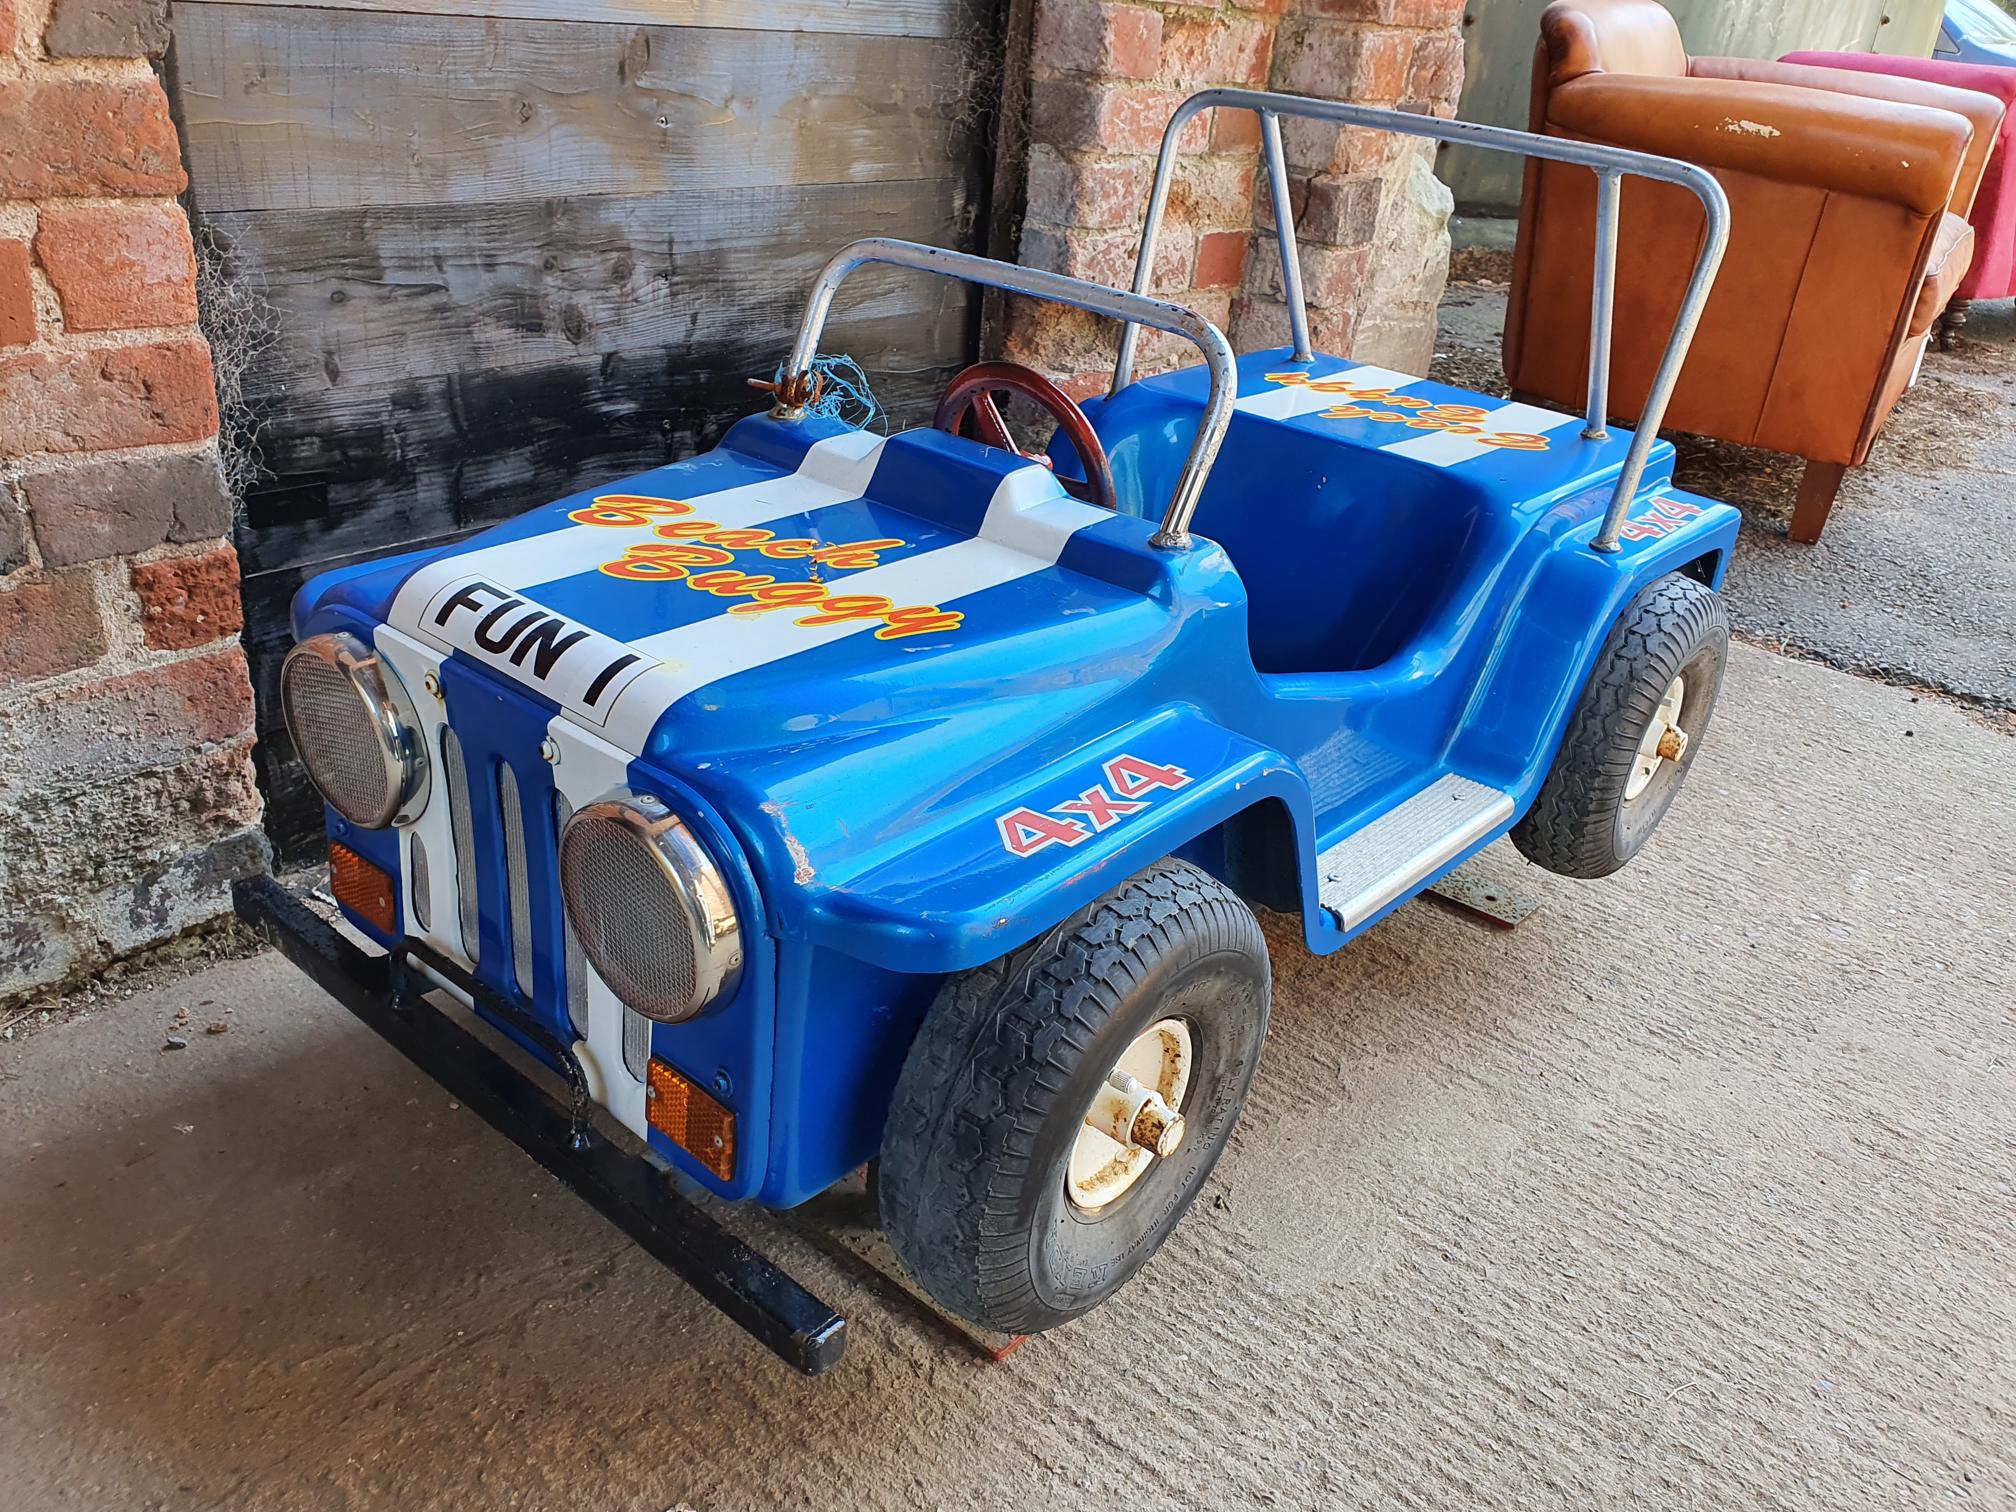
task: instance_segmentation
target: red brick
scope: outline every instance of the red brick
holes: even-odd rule
[[[1257,165],[1253,160],[1217,155],[1184,159],[1179,165],[1170,194],[1169,211],[1171,217],[1194,228],[1225,227],[1249,228],[1252,222]]]
[[[35,339],[37,326],[27,243],[17,240],[0,241],[0,346],[29,344]]]
[[[1199,348],[1185,336],[1144,327],[1140,333],[1136,356],[1136,373],[1142,375],[1183,367],[1196,367],[1202,360]],[[1222,334],[1229,328],[1232,291],[1193,289],[1182,294],[1181,300],[1219,328]]]
[[[197,318],[193,246],[186,218],[178,206],[47,209],[40,214],[34,252],[58,293],[67,329],[84,331],[193,324]]]
[[[1276,16],[1284,14],[1289,8],[1289,0],[1229,0],[1229,4],[1236,9]]]
[[[12,573],[27,563],[29,533],[24,510],[18,500],[15,486],[0,478],[0,578]]]
[[[1374,235],[1383,187],[1379,178],[1365,175],[1337,177],[1322,175],[1308,182],[1306,197],[1298,213],[1297,231],[1308,242],[1347,246],[1369,243]]]
[[[201,339],[62,352],[36,352],[0,361],[0,457],[30,453],[105,450],[155,443],[197,440],[216,434],[218,420],[209,348]]]
[[[1117,287],[1131,287],[1139,244],[1138,233],[1131,229],[1115,231],[1064,231],[1025,225],[1019,257],[1024,265]],[[1180,291],[1190,285],[1194,243],[1179,227],[1166,227],[1157,245],[1152,292]]]
[[[10,775],[23,791],[43,787],[59,790],[182,762],[202,748],[241,741],[252,729],[254,704],[243,651],[235,646],[24,699],[0,700],[0,747],[12,752]]]
[[[124,194],[179,194],[187,184],[165,95],[156,79],[125,83],[86,80],[0,81],[0,197],[24,198]]]
[[[1239,285],[1241,281],[1251,238],[1251,232],[1222,231],[1207,233],[1199,239],[1193,283],[1198,288],[1215,288]]]
[[[43,38],[44,48],[51,57],[160,57],[169,43],[168,0],[55,0]]]
[[[243,624],[239,566],[235,551],[229,545],[206,554],[133,565],[130,578],[141,604],[141,620],[147,647],[159,650],[184,650],[241,632]]]
[[[1215,152],[1225,152],[1257,149],[1261,142],[1261,129],[1258,114],[1242,109],[1216,109],[1210,113],[1214,118],[1211,124],[1210,149]]]
[[[1304,245],[1301,249],[1300,266],[1307,303],[1314,308],[1350,306],[1364,283],[1372,258],[1368,247],[1338,248]],[[1273,236],[1262,233],[1254,238],[1252,291],[1273,300],[1282,297],[1279,244]]]
[[[19,38],[18,15],[18,0],[0,0],[0,57],[12,53],[16,48]]]
[[[55,566],[146,551],[167,541],[182,544],[210,541],[229,533],[234,508],[212,451],[187,453],[101,456],[31,474],[22,484],[34,523],[34,534],[46,563]]]
[[[105,628],[98,608],[93,577],[88,571],[69,571],[0,590],[0,684],[45,678],[97,662],[106,650]]]
[[[1277,298],[1249,295],[1239,301],[1236,321],[1242,350],[1258,350],[1289,346],[1291,341],[1286,309]],[[1353,309],[1312,307],[1308,312],[1311,345],[1319,352],[1347,354],[1353,350],[1357,312]]]
[[[1371,253],[1368,247],[1342,248],[1304,248],[1301,262],[1305,295],[1311,305],[1333,308],[1355,308],[1360,294],[1366,283],[1371,265]]]
[[[1360,25],[1312,26],[1285,58],[1282,85],[1286,90],[1353,102],[1396,102],[1406,90],[1414,36],[1410,33]]]
[[[1070,159],[1042,147],[1031,153],[1028,171],[1026,216],[1031,220],[1061,226],[1108,228],[1137,225],[1143,215],[1152,168],[1146,157],[1117,158],[1091,152]]]
[[[1111,386],[1112,370],[1108,367],[1087,372],[1053,375],[1055,383],[1073,400],[1082,403],[1089,398],[1105,394]]]
[[[1161,54],[1161,76],[1169,82],[1191,89],[1206,84],[1265,85],[1274,33],[1271,23],[1249,19],[1214,16],[1165,25]]]
[[[1464,75],[1465,56],[1462,39],[1453,35],[1418,38],[1414,45],[1407,87],[1407,98],[1431,107],[1451,105],[1460,97]]]
[[[1301,11],[1310,16],[1369,22],[1418,29],[1435,29],[1455,25],[1465,11],[1465,0],[1302,0]]]
[[[1148,79],[1156,74],[1163,30],[1162,14],[1139,6],[1105,3],[1101,0],[1045,0],[1038,10],[1031,58],[1038,72],[1086,74],[1105,78]]]
[[[1033,140],[1064,149],[1095,148],[1124,153],[1153,153],[1158,149],[1162,133],[1183,95],[1178,91],[1153,87],[1061,80],[1035,82],[1031,91],[1031,127]]]

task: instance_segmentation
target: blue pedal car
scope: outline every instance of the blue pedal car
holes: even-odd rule
[[[1608,149],[1280,95],[1216,89],[1187,101],[1169,126],[1133,293],[896,241],[855,243],[822,274],[770,411],[741,420],[710,453],[565,498],[451,547],[327,573],[301,590],[283,690],[290,735],[327,802],[334,896],[392,969],[371,982],[400,1001],[377,1027],[559,1169],[591,1143],[578,1116],[566,1141],[523,1133],[534,1080],[501,1061],[471,1072],[477,1038],[418,1050],[416,997],[444,990],[602,1109],[689,1185],[778,1208],[798,1205],[873,1160],[885,1233],[913,1280],[945,1309],[1004,1332],[1039,1331],[1084,1314],[1134,1276],[1183,1215],[1227,1142],[1253,1079],[1268,1019],[1270,970],[1255,908],[1298,918],[1308,950],[1333,952],[1500,835],[1561,875],[1602,877],[1645,845],[1701,749],[1729,639],[1717,589],[1738,531],[1733,509],[1676,490],[1655,423],[1721,250],[1721,196],[1698,169]],[[1308,351],[1288,223],[1280,224],[1296,344],[1237,357],[1207,320],[1144,294],[1178,132],[1202,108],[1258,110],[1273,184],[1286,190],[1277,118],[1296,114],[1566,158],[1595,168],[1600,218],[1590,293],[1599,349],[1588,416],[1570,416]],[[840,281],[865,261],[933,271],[1113,315],[1127,328],[1113,393],[1081,407],[1028,368],[985,363],[955,378],[932,426],[881,437],[812,413],[818,333]],[[1707,207],[1702,257],[1645,425],[1610,431],[1603,402],[1617,177],[1629,171],[1694,190]],[[780,1282],[745,1251],[668,1233],[612,1156],[576,1183],[744,1320],[778,1316]],[[1141,324],[1186,336],[1200,364],[1131,382],[1132,335]],[[1046,456],[1018,452],[993,398],[1005,391],[1033,400],[1058,426]],[[812,1369],[830,1358],[803,1317],[782,1326]]]

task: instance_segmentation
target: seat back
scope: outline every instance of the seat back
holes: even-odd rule
[[[1543,12],[1541,23],[1542,48],[1550,84],[1558,84],[1591,73],[1684,77],[1688,70],[1688,57],[1677,26],[1665,8],[1654,0],[1558,0]]]
[[[1249,648],[1259,672],[1285,674],[1358,672],[1379,667],[1416,642],[1448,609],[1452,594],[1502,521],[1484,490],[1451,468],[1424,464],[1369,445],[1236,413],[1193,520],[1193,531],[1222,547],[1246,588]],[[1173,378],[1133,384],[1118,397],[1088,406],[1110,461],[1122,511],[1149,514],[1171,489],[1198,400],[1169,392]]]

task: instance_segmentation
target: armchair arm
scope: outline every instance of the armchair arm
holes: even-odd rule
[[[1928,217],[1946,209],[1974,133],[1967,117],[1947,110],[1783,84],[1697,78],[1611,75],[1589,74],[1554,87],[1547,100],[1547,126],[1573,136],[1690,161],[1699,165],[1891,202]]]
[[[1974,133],[1948,208],[1965,217],[1996,144],[2004,115],[2003,102],[1990,93],[1888,72],[1739,58],[1697,57],[1689,60],[1692,77],[1781,85],[1833,92],[1854,97],[1947,110],[1968,118]]]

